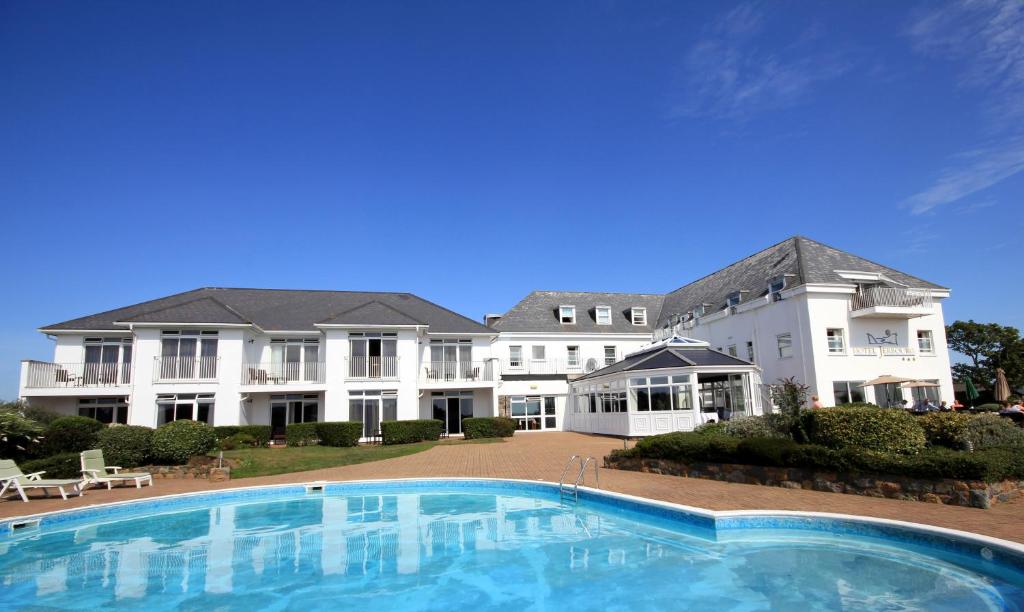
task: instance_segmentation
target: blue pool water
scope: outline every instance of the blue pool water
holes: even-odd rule
[[[139,503],[46,517],[38,528],[13,532],[0,521],[0,610],[129,608],[153,610],[448,610],[452,609],[559,610],[713,609],[718,610],[1019,610],[1024,604],[1024,563],[1013,551],[849,523],[793,518],[716,519],[586,494],[578,504],[561,502],[555,490],[537,484],[463,482],[331,484],[323,493],[308,494],[297,486]]]

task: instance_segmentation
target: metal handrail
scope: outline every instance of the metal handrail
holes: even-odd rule
[[[598,465],[596,459],[591,456],[585,458],[580,455],[573,455],[569,459],[560,476],[559,485],[560,497],[570,492],[573,494],[574,501],[578,501],[578,490],[581,483],[585,483],[585,474],[587,466],[593,463],[595,478],[595,488],[599,489],[599,478]],[[565,483],[565,475],[577,460],[580,462],[580,468],[575,480],[570,491]]]

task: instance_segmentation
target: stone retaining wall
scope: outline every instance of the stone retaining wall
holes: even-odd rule
[[[210,466],[196,466],[187,465],[183,466],[142,466],[136,470],[150,473],[154,479],[204,479],[214,482],[221,482],[230,480],[230,467],[226,466],[221,468]]]
[[[821,471],[803,468],[770,467],[736,464],[696,463],[689,465],[670,460],[627,458],[611,456],[605,458],[605,467],[609,468],[776,487],[813,490],[876,497],[919,501],[980,508],[988,508],[997,503],[1005,502],[1024,494],[1024,481],[1008,481],[989,483],[980,481],[936,480],[924,480],[892,475],[869,476]]]

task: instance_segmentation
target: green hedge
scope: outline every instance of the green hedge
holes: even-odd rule
[[[854,447],[883,452],[910,454],[923,450],[926,444],[925,433],[913,415],[903,410],[893,409],[836,407],[816,410],[807,412],[809,442],[836,449]]]
[[[706,424],[696,430],[706,435],[715,435],[720,434],[740,438],[755,438],[764,437],[789,439],[791,435],[790,430],[791,422],[789,418],[781,414],[768,414],[768,415],[740,417],[726,421]]]
[[[154,430],[150,428],[141,426],[120,426],[108,427],[98,433],[97,445],[103,452],[105,461],[107,465],[129,468],[145,465],[149,462],[152,454],[152,439]]]
[[[155,430],[152,436],[152,458],[155,462],[179,465],[187,463],[192,456],[202,455],[213,449],[217,442],[216,434],[213,428],[199,421],[185,420],[179,420],[162,425]]]
[[[226,438],[235,436],[238,434],[245,434],[252,437],[254,441],[253,445],[258,446],[264,446],[269,443],[271,436],[271,425],[241,425],[239,426],[220,426],[214,427],[218,440],[222,440]]]
[[[40,478],[47,479],[68,479],[81,477],[81,463],[79,453],[72,452],[59,454],[44,458],[25,462],[19,465],[23,473],[28,474],[41,471],[46,471]]]
[[[257,446],[256,439],[245,433],[235,433],[235,434],[219,440],[218,443],[219,450],[235,450],[241,448],[249,448]]]
[[[361,422],[324,422],[316,423],[316,432],[319,439],[319,444],[323,446],[338,447],[352,447],[357,446],[362,433],[363,425]]]
[[[974,411],[979,412],[998,412],[1002,409],[1002,405],[998,403],[987,403],[979,405],[973,408]]]
[[[95,448],[97,444],[97,435],[105,426],[95,419],[79,416],[66,416],[54,420],[45,429],[43,435],[43,450],[48,455],[67,453],[76,453]]]
[[[966,424],[965,438],[974,450],[1002,447],[1024,449],[1024,429],[1020,428],[1010,419],[994,414],[984,414],[971,416]]]
[[[444,429],[444,422],[436,419],[383,421],[380,425],[384,445],[415,443],[425,441],[437,441]]]
[[[849,402],[851,403],[842,404],[837,407],[845,408],[880,408],[877,404],[866,402]]]
[[[968,424],[974,417],[968,414],[953,412],[931,412],[918,417],[918,423],[924,431],[928,444],[961,450],[967,448],[967,438]]]
[[[289,446],[309,446],[318,444],[317,425],[319,424],[315,422],[308,422],[306,423],[295,423],[287,425],[286,430],[286,444]]]
[[[516,425],[513,419],[505,417],[481,417],[479,418],[467,418],[462,420],[462,426],[465,439],[498,438],[512,437],[516,429]]]
[[[1014,449],[994,448],[970,453],[944,448],[930,448],[913,455],[879,452],[856,448],[832,449],[821,445],[799,444],[789,440],[773,438],[755,438],[740,440],[725,437],[705,436],[694,433],[677,432],[642,439],[632,450],[613,451],[613,455],[642,458],[675,460],[684,463],[724,463],[801,468],[869,475],[896,475],[930,479],[982,480],[992,482],[1007,479],[1024,479],[1024,465],[1018,460]]]

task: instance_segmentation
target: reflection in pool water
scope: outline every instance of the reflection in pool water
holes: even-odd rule
[[[956,556],[942,560],[922,554],[908,545],[851,536],[835,537],[815,532],[741,531],[719,541],[713,532],[588,503],[563,505],[552,496],[462,489],[451,491],[312,496],[230,503],[217,507],[170,511],[106,523],[58,527],[0,542],[0,608],[31,605],[82,609],[110,606],[156,609],[333,609],[340,606],[373,609],[499,608],[504,609],[821,609],[1015,609],[1024,595],[1020,573],[987,574]]]

